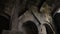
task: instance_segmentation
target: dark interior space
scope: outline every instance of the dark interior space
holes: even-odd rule
[[[60,34],[60,13],[56,13],[53,18],[54,18],[55,25],[57,29],[58,34]]]
[[[2,34],[2,31],[5,30],[9,30],[9,26],[10,20],[3,16],[0,16],[0,34]]]
[[[53,29],[47,24],[43,24],[45,25],[47,34],[54,34]]]
[[[25,34],[38,34],[38,30],[37,27],[34,22],[30,21],[26,21],[28,22],[23,23],[22,28],[24,29],[23,32],[25,29]]]

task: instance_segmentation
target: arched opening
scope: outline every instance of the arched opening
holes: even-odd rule
[[[10,20],[9,20],[5,17],[4,16],[0,16],[0,34],[2,34],[2,31],[5,30],[9,30],[9,24]]]
[[[23,23],[22,27],[23,31],[24,34],[38,34],[38,29],[35,23],[31,21],[26,21],[28,22]]]
[[[45,25],[47,34],[54,34],[53,29],[47,24],[43,24]]]
[[[54,16],[54,22],[56,23],[54,23],[57,29],[57,33],[60,34],[60,13],[56,13]]]

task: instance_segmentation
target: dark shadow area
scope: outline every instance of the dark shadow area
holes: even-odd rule
[[[28,22],[23,23],[22,27],[24,32],[26,32],[23,34],[38,34],[38,29],[34,22],[30,21],[26,21]]]
[[[56,13],[58,14],[55,14],[53,18],[54,18],[55,25],[57,29],[58,34],[60,34],[60,13]]]
[[[51,28],[48,24],[43,24],[45,25],[47,34],[54,34]]]
[[[10,20],[9,20],[3,16],[0,16],[0,34],[2,34],[2,31],[5,30],[9,30],[9,26]]]

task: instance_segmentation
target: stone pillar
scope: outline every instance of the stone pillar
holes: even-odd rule
[[[19,8],[18,3],[19,5],[19,0],[16,0],[16,3],[13,8],[11,16],[11,21],[12,27],[11,25],[12,28],[9,34],[17,34],[18,30],[18,14]]]

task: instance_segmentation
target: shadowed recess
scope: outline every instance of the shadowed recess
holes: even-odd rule
[[[38,29],[34,22],[30,21],[26,21],[28,22],[23,23],[22,27],[24,32],[24,34],[38,34]]]
[[[48,24],[43,24],[45,25],[47,34],[54,34],[54,33],[51,28]]]
[[[3,16],[0,16],[0,34],[2,34],[2,31],[5,30],[9,30],[9,20]]]

